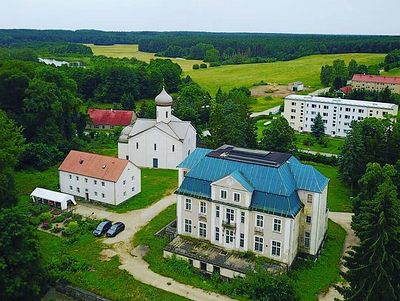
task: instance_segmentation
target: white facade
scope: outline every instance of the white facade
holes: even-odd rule
[[[367,117],[384,118],[389,115],[397,116],[398,110],[398,106],[394,104],[388,103],[373,102],[335,98],[318,97],[307,95],[290,95],[285,98],[284,111],[284,116],[287,120],[292,128],[300,132],[311,132],[311,126],[319,112],[325,124],[325,134],[333,136],[345,137],[350,130],[351,121],[360,121]]]
[[[118,143],[118,157],[122,159],[128,159],[138,166],[156,168],[175,169],[177,165],[185,159],[196,147],[196,131],[190,122],[181,120],[171,114],[172,98],[164,90],[156,97],[157,115],[157,119],[150,119],[138,118],[135,123],[124,128],[120,136]]]
[[[80,174],[60,170],[59,175],[60,189],[62,192],[70,194],[86,200],[95,201],[112,205],[118,205],[141,192],[141,172],[139,168],[130,162],[129,162],[124,169],[117,181],[112,181]]]

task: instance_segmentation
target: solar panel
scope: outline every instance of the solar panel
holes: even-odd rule
[[[237,148],[233,146],[229,145],[224,145],[219,148],[215,150],[210,152],[207,156],[217,158],[235,161],[247,163],[251,164],[255,164],[274,167],[279,167],[289,159],[291,155],[286,153],[272,152],[259,150],[255,150],[242,148]]]

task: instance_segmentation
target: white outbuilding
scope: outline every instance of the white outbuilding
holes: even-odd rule
[[[71,150],[59,168],[60,191],[68,193],[83,199],[104,203],[111,205],[117,205],[127,200],[137,194],[141,192],[141,171],[137,166],[128,160],[113,157]]]
[[[66,210],[68,207],[68,205],[76,205],[75,201],[74,196],[67,194],[41,188],[37,187],[30,195],[31,198],[34,203],[45,204],[62,210]]]
[[[196,131],[189,121],[183,121],[172,115],[172,108],[173,98],[163,89],[160,94],[155,98],[156,106],[156,119],[137,118],[136,122],[124,128],[121,133],[118,143],[118,158],[125,159],[132,161],[136,165],[144,167],[173,169],[189,155],[196,147]]]

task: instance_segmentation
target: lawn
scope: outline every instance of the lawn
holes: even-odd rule
[[[129,274],[125,271],[119,269],[120,262],[116,255],[109,261],[101,261],[99,253],[106,247],[97,239],[96,239],[89,233],[78,236],[76,240],[69,240],[46,233],[38,232],[40,249],[43,257],[44,264],[48,266],[54,266],[54,263],[61,262],[69,262],[69,266],[65,266],[66,272],[66,280],[73,285],[93,292],[111,300],[170,300],[187,300],[187,299],[142,283],[136,280]],[[71,259],[76,263],[70,264]]]
[[[309,133],[300,133],[296,132],[296,144],[299,150],[300,149],[301,149],[313,151],[324,153],[340,154],[342,148],[344,144],[344,138],[330,137],[328,136],[325,138],[328,142],[327,148],[315,142],[313,145],[304,145],[304,143],[303,143],[307,138],[311,136]]]
[[[125,44],[107,45],[107,46],[88,44],[84,44],[89,47],[90,47],[95,55],[102,55],[110,57],[119,58],[123,58],[125,57],[130,58],[134,57],[139,60],[143,61],[148,62],[152,59],[158,59],[156,58],[165,59],[170,59],[174,62],[180,65],[183,71],[192,70],[193,65],[203,63],[199,60],[188,60],[180,58],[175,58],[159,57],[155,56],[155,53],[143,52],[138,50],[138,44],[131,44],[127,45]]]
[[[351,193],[350,189],[339,177],[338,172],[338,168],[335,166],[331,166],[318,163],[310,162],[305,162],[308,164],[313,166],[323,174],[330,179],[329,183],[328,192],[328,206],[330,211],[335,212],[351,212],[352,210]]]
[[[339,264],[342,250],[346,234],[345,230],[335,223],[329,220],[327,241],[326,239],[320,258],[316,261],[306,261],[298,262],[294,267],[290,275],[294,280],[295,290],[302,301],[306,301],[317,300],[317,295],[327,290],[330,285],[340,281]]]
[[[123,203],[115,207],[110,207],[109,210],[114,212],[123,213],[129,211],[143,208],[149,206],[155,202],[172,193],[177,189],[178,183],[178,174],[177,170],[157,169],[141,168],[141,176],[142,180],[141,187],[141,193],[135,196]]]
[[[376,54],[355,53],[351,54],[312,55],[289,61],[282,61],[271,63],[245,64],[237,65],[226,65],[222,66],[196,70],[189,70],[184,73],[190,75],[193,80],[214,95],[220,86],[224,91],[237,87],[244,86],[249,87],[262,80],[269,83],[287,84],[296,81],[303,81],[306,86],[317,88],[321,86],[320,81],[320,70],[322,65],[331,64],[336,59],[343,59],[348,63],[351,59],[355,59],[360,64],[370,65],[379,63],[383,61],[385,54]]]
[[[381,75],[388,76],[400,76],[400,68],[396,68],[392,69],[386,72],[382,72]]]
[[[176,205],[172,205],[153,219],[150,223],[137,232],[133,240],[133,246],[144,245],[149,246],[149,251],[144,258],[149,264],[151,270],[155,272],[174,279],[180,282],[207,290],[230,295],[229,286],[212,279],[211,280],[203,277],[193,268],[186,263],[175,260],[165,260],[162,256],[162,250],[169,243],[166,238],[155,237],[154,234],[176,217]],[[339,226],[329,220],[328,237],[323,248],[321,257],[317,261],[303,262],[299,263],[290,274],[293,279],[295,287],[302,301],[315,300],[317,295],[322,291],[326,290],[329,285],[339,280],[339,261],[345,237],[345,231]],[[245,300],[245,298],[238,296],[232,296],[241,300]]]
[[[270,97],[258,97],[253,99],[255,100],[250,105],[250,111],[253,112],[259,112],[267,110],[277,106],[281,106],[284,102],[284,99],[277,97],[272,98]]]

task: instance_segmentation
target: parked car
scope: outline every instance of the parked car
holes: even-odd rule
[[[113,224],[110,229],[106,232],[106,236],[109,237],[115,237],[118,233],[122,232],[125,228],[125,227],[124,223],[120,222],[117,222]]]
[[[93,232],[93,235],[97,237],[101,236],[102,235],[108,231],[111,228],[112,224],[110,221],[106,220],[106,221],[101,222]]]

